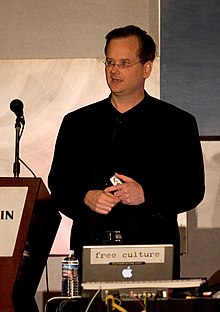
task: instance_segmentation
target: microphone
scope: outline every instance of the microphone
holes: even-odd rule
[[[18,121],[22,123],[24,125],[25,125],[25,121],[23,111],[23,106],[24,106],[22,101],[19,99],[14,99],[10,104],[10,108],[12,112],[14,112],[17,117]]]

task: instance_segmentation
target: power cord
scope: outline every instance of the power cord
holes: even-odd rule
[[[101,290],[101,288],[99,288],[95,293],[91,299],[85,311],[85,312],[89,312],[88,311],[92,303],[97,296]]]

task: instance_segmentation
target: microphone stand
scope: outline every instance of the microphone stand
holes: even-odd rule
[[[19,177],[20,171],[19,154],[19,148],[20,136],[20,132],[21,126],[19,118],[16,118],[15,127],[16,134],[15,139],[15,161],[13,165],[13,169],[14,177],[17,178]]]

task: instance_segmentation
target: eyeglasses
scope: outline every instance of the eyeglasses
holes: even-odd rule
[[[131,63],[127,61],[122,61],[117,63],[113,60],[110,59],[108,60],[109,59],[103,61],[103,63],[104,63],[106,67],[111,68],[115,66],[116,66],[120,69],[128,69],[133,66],[143,61],[141,60],[140,60],[134,63]]]

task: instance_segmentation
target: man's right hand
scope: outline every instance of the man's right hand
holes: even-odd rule
[[[84,203],[92,210],[98,213],[103,214],[108,214],[116,204],[120,202],[120,199],[109,192],[105,192],[101,190],[91,190],[87,192],[84,199]]]

